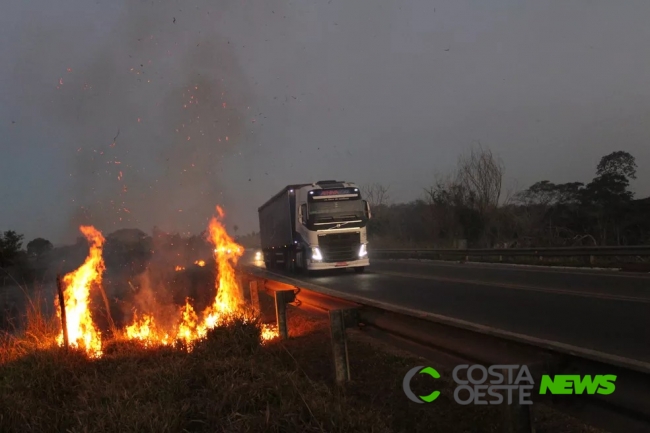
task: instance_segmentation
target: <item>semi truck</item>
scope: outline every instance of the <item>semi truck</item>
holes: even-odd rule
[[[352,268],[358,273],[362,273],[369,264],[366,226],[372,214],[368,202],[362,199],[360,188],[355,184],[342,181],[326,180],[308,184],[295,184],[286,186],[264,204],[258,208],[262,256],[266,269],[283,269],[290,272],[307,272],[338,268]]]

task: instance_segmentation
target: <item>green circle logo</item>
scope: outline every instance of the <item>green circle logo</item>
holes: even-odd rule
[[[436,379],[440,379],[440,374],[434,369],[430,367],[419,366],[413,368],[407,372],[403,380],[403,389],[407,397],[412,401],[419,403],[430,403],[437,399],[440,394],[440,391],[434,391],[430,394],[425,396],[416,396],[410,388],[410,383],[413,377],[417,374],[426,374]]]

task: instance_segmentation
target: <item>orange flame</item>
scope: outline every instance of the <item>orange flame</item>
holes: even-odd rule
[[[215,282],[217,293],[213,305],[204,312],[206,316],[206,324],[214,326],[219,318],[219,316],[226,314],[230,314],[238,310],[243,306],[244,302],[243,294],[236,278],[234,267],[243,253],[242,247],[235,242],[228,234],[225,228],[217,218],[213,217],[210,222],[209,227],[209,240],[214,246],[214,256],[217,266],[217,279]],[[224,213],[221,207],[217,206],[216,209],[220,218],[224,218]]]
[[[205,309],[200,316],[195,312],[190,300],[186,299],[185,304],[180,311],[180,320],[174,332],[174,339],[184,341],[190,349],[195,340],[205,337],[209,329],[221,324],[234,315],[242,316],[246,319],[244,306],[245,302],[242,290],[235,274],[235,267],[245,250],[229,236],[220,220],[225,216],[222,207],[216,206],[217,215],[211,219],[208,229],[208,239],[214,247],[214,257],[216,265],[217,276],[215,286],[217,293],[213,303]],[[162,333],[155,328],[153,317],[146,316],[139,322],[136,317],[133,324],[127,330],[127,337],[131,339],[138,339],[146,342],[161,337]],[[271,326],[263,326],[262,331],[262,339],[267,341],[278,336],[277,330]],[[168,344],[170,336],[166,334],[160,344]],[[195,264],[205,266],[205,260],[197,260]],[[176,271],[186,269],[181,266],[176,266]]]
[[[186,269],[182,266],[178,266],[178,264],[175,268],[175,271],[179,272],[180,271],[184,270]]]
[[[93,284],[101,284],[102,275],[105,269],[102,253],[102,248],[105,240],[101,233],[92,226],[81,226],[80,230],[90,243],[90,252],[83,265],[76,270],[64,276],[63,281],[64,300],[66,313],[67,335],[70,346],[85,350],[89,356],[98,357],[102,354],[101,334],[96,328],[93,322],[89,306],[90,298],[90,289]],[[63,330],[56,339],[59,346],[64,344]],[[61,319],[58,297],[55,301],[57,315]]]
[[[156,344],[166,345],[175,340],[182,340],[191,351],[193,342],[206,336],[208,330],[226,322],[231,316],[236,315],[246,319],[244,306],[245,302],[242,290],[235,274],[235,267],[239,259],[243,254],[243,248],[230,237],[220,220],[224,218],[223,208],[216,206],[217,216],[213,217],[209,224],[208,239],[214,247],[213,251],[216,265],[217,276],[215,281],[216,295],[212,305],[208,306],[199,317],[188,298],[179,312],[180,316],[178,324],[170,333],[164,333],[157,327],[153,316],[146,315],[139,319],[136,315],[132,325],[128,326],[125,333],[127,338],[144,342],[145,346]],[[275,327],[266,325],[262,329],[262,340],[269,340],[277,337],[278,333]],[[205,260],[197,260],[195,264],[205,266]],[[176,271],[185,270],[184,266],[175,266]]]
[[[134,316],[134,323],[125,329],[126,337],[131,340],[138,340],[144,343],[145,347],[155,344],[167,345],[171,342],[168,334],[163,334],[158,328],[152,315],[144,315],[139,321],[136,313]]]

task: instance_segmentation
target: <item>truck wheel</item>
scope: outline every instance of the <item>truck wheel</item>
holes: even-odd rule
[[[365,269],[366,268],[362,266],[360,267],[355,267],[354,269],[355,273],[359,274],[364,273]]]
[[[308,269],[308,262],[307,253],[303,251],[301,254],[301,272],[304,276],[308,277],[312,277],[315,275],[315,271],[311,270]]]
[[[300,251],[295,254],[295,270],[297,274],[302,274],[306,271],[306,266],[304,258],[304,252]]]

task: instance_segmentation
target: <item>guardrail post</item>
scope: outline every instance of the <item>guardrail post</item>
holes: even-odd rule
[[[249,287],[250,301],[253,308],[255,312],[259,314],[261,309],[260,308],[259,300],[258,283],[256,280],[253,280],[249,282]]]
[[[293,295],[293,291],[281,290],[283,291],[275,291],[275,300],[276,318],[279,335],[281,339],[288,339],[288,332],[286,312],[286,306],[289,295]]]
[[[511,396],[512,400],[510,402],[507,390],[504,393],[504,403],[503,401],[504,414],[503,433],[536,433],[533,424],[531,411],[532,405],[528,404],[520,404],[520,394],[518,389],[513,389]],[[507,378],[508,376],[508,369],[504,369],[500,372]]]
[[[345,317],[344,310],[330,310],[329,312],[330,326],[335,374],[336,378],[336,382],[340,385],[350,380],[350,374],[346,335],[345,328]]]
[[[594,265],[596,261],[596,257],[594,255],[590,255],[589,259],[590,263],[590,265]]]

